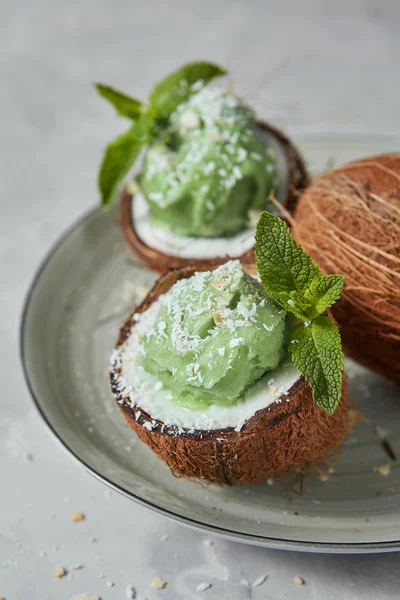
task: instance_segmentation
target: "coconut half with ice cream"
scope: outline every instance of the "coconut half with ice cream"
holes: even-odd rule
[[[239,261],[230,261],[220,266],[209,269],[190,267],[171,271],[161,277],[141,305],[135,308],[122,327],[110,364],[110,376],[113,395],[126,420],[140,438],[178,475],[226,484],[251,483],[324,458],[343,441],[348,431],[348,397],[345,377],[340,402],[335,414],[328,414],[314,403],[310,386],[289,359],[287,351],[288,333],[292,326],[290,316],[267,295],[258,279],[248,273]]]
[[[255,226],[261,211],[266,208],[272,212],[280,212],[274,203],[268,199],[270,195],[290,213],[294,210],[299,192],[308,185],[309,179],[302,157],[287,136],[270,124],[255,120],[252,111],[230,92],[216,88],[205,88],[176,110],[170,119],[175,147],[160,143],[149,147],[139,175],[133,184],[125,186],[121,193],[121,224],[126,241],[140,259],[150,267],[161,272],[193,263],[200,265],[220,264],[230,258],[253,258],[254,236]]]
[[[134,180],[124,185],[120,194],[120,214],[122,229],[127,242],[141,260],[151,268],[161,272],[193,264],[200,266],[221,264],[229,258],[253,259],[255,225],[263,209],[279,213],[279,204],[292,213],[299,193],[310,181],[302,158],[292,142],[281,132],[270,124],[257,120],[253,109],[231,91],[223,87],[209,87],[210,79],[225,73],[223,69],[209,63],[193,63],[182,67],[154,87],[146,105],[106,86],[98,86],[100,93],[115,105],[119,113],[134,120],[132,128],[108,146],[101,167],[99,181],[103,204],[111,202],[122,180],[134,164]]]

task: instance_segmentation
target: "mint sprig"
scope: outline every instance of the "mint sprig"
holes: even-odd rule
[[[266,292],[281,306],[296,316],[301,322],[292,329],[289,341],[289,351],[293,362],[311,386],[314,402],[329,414],[335,412],[341,397],[343,362],[343,355],[339,331],[334,321],[326,316],[321,316],[334,303],[339,299],[344,283],[344,275],[323,275],[307,253],[294,241],[286,224],[279,218],[267,212],[263,212],[257,226],[255,251],[258,271]]]
[[[102,202],[103,206],[108,206],[112,201],[122,180],[133,165],[143,147],[151,142],[155,136],[161,121],[166,122],[171,113],[183,102],[187,100],[200,89],[214,78],[225,74],[225,70],[221,67],[209,62],[193,62],[187,64],[170,74],[157,84],[150,93],[146,106],[140,101],[110,86],[97,82],[95,86],[100,95],[111,103],[120,115],[134,121],[134,126],[111,142],[107,147],[103,157],[98,179]]]

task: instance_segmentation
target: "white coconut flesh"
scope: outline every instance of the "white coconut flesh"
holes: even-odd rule
[[[147,373],[139,363],[140,349],[139,343],[140,337],[149,333],[152,329],[162,303],[163,296],[160,296],[147,310],[134,316],[135,324],[124,344],[115,350],[111,358],[110,367],[113,373],[120,369],[116,382],[118,391],[123,398],[127,398],[137,421],[144,410],[152,419],[144,424],[150,430],[157,425],[155,420],[183,430],[209,430],[233,428],[240,431],[246,421],[258,411],[276,402],[289,402],[289,398],[281,399],[282,394],[287,394],[301,375],[291,362],[282,364],[276,369],[268,372],[259,380],[248,388],[241,399],[231,406],[213,404],[199,410],[192,410],[178,403],[171,390],[165,388],[155,375]]]
[[[236,257],[240,256],[251,249],[254,245],[255,226],[260,213],[254,214],[254,227],[247,228],[230,237],[210,238],[200,238],[178,236],[172,231],[154,226],[151,221],[148,206],[143,195],[137,190],[134,197],[132,210],[134,226],[137,234],[146,245],[156,250],[176,257],[188,259],[202,258],[211,259],[219,256]],[[286,197],[288,185],[289,174],[286,154],[280,141],[270,132],[258,126],[256,132],[258,137],[271,151],[275,155],[279,182],[275,195],[278,202],[283,203]],[[271,202],[267,208],[273,213],[277,214],[278,210]]]

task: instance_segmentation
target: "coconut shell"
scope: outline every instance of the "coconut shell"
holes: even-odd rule
[[[264,478],[287,472],[294,468],[301,468],[307,463],[326,458],[331,451],[339,446],[348,434],[348,421],[349,401],[346,377],[343,378],[342,399],[334,415],[329,415],[318,407],[313,401],[310,387],[303,377],[299,377],[288,393],[280,396],[278,400],[258,411],[237,432],[233,427],[216,430],[187,430],[152,419],[151,415],[137,407],[132,409],[128,398],[122,398],[118,388],[119,370],[110,372],[111,385],[114,397],[127,422],[142,440],[180,477],[195,478],[228,485],[254,483]],[[133,311],[121,329],[117,347],[123,345],[135,324],[133,314],[143,312],[163,293],[167,291],[178,279],[191,276],[196,270],[206,270],[192,267],[169,272],[160,278],[142,304]]]
[[[347,275],[341,300],[332,307],[333,314],[341,327],[342,338],[346,352],[357,361],[400,383],[400,153],[362,159],[332,170],[314,181],[302,195],[295,211],[293,233],[295,238],[312,257],[324,273],[342,273]]]
[[[120,223],[127,245],[133,250],[140,260],[150,268],[162,273],[174,268],[181,268],[194,263],[198,266],[210,267],[222,264],[227,260],[227,256],[218,256],[214,258],[185,258],[163,252],[149,246],[141,239],[136,230],[134,221],[133,210],[134,195],[129,191],[129,186],[125,186],[121,191],[120,200]],[[283,203],[284,208],[290,213],[294,211],[300,191],[309,184],[310,180],[304,161],[296,148],[286,135],[272,126],[262,121],[258,121],[257,125],[277,138],[285,153],[288,165],[288,188],[286,197]],[[233,259],[240,259],[246,262],[254,261],[254,252],[252,248],[239,257],[229,257]]]

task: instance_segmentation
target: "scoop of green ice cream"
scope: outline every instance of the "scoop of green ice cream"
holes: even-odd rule
[[[181,104],[171,116],[167,128],[148,150],[138,182],[149,205],[151,218],[155,225],[173,230],[179,235],[213,237],[233,234],[246,226],[250,210],[262,209],[276,180],[276,166],[274,156],[255,135],[255,114],[234,95],[220,89],[205,88]]]
[[[196,273],[188,279],[179,280],[164,296],[152,330],[141,339],[141,364],[147,372],[154,374],[170,389],[175,399],[191,408],[198,408],[211,403],[231,405],[242,395],[246,388],[268,371],[277,368],[285,354],[286,326],[286,311],[275,304],[265,293],[263,286],[256,280],[245,273],[239,261],[231,261],[212,271]]]

